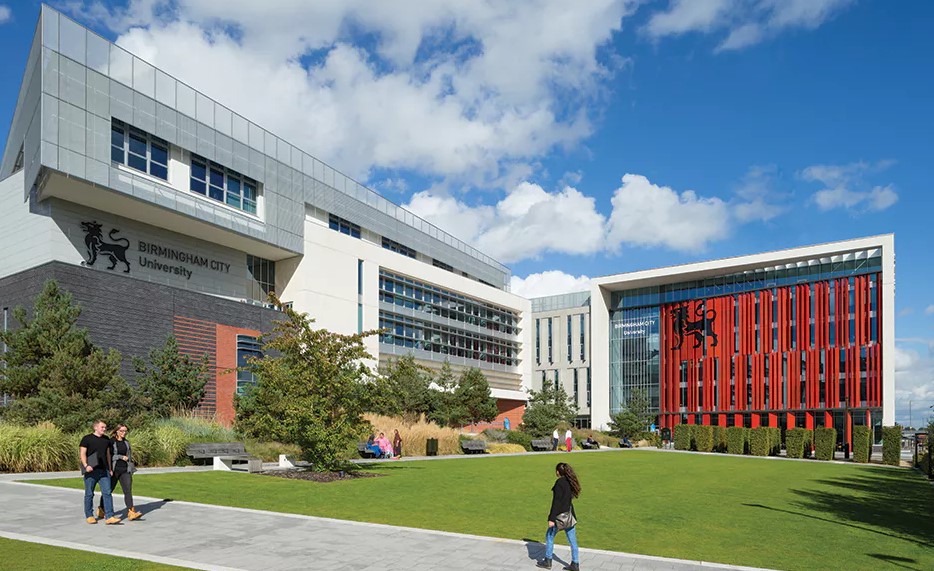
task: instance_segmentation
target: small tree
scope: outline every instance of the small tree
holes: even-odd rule
[[[529,403],[523,416],[522,430],[536,437],[542,437],[550,435],[559,422],[571,423],[577,414],[577,407],[571,403],[569,397],[562,387],[546,386],[540,391],[529,390]]]
[[[67,291],[61,289],[54,280],[49,280],[35,299],[32,320],[23,307],[14,308],[13,319],[20,326],[0,333],[0,339],[8,349],[0,355],[4,375],[0,375],[0,391],[13,397],[14,401],[1,412],[10,421],[27,424],[50,421],[65,431],[83,430],[96,417],[110,422],[125,421],[137,410],[132,389],[119,374],[121,355],[111,348],[107,353],[92,343],[86,330],[75,325],[82,311]]]
[[[421,415],[429,413],[435,400],[435,396],[430,388],[431,378],[426,368],[416,362],[415,357],[411,354],[389,362],[382,370],[380,376],[374,384],[373,398],[370,407],[373,412],[388,416],[401,416],[407,423],[416,422]]]
[[[429,419],[443,426],[451,426],[457,424],[458,419],[465,417],[466,413],[458,403],[455,393],[458,383],[449,361],[445,360],[438,375],[433,381],[435,388],[433,392],[432,406],[428,414]]]
[[[285,318],[276,321],[272,332],[261,337],[266,357],[251,360],[258,379],[256,384],[235,401],[237,413],[236,428],[246,435],[296,444],[301,448],[303,459],[312,462],[316,470],[333,470],[345,465],[345,453],[370,427],[362,416],[367,407],[368,389],[367,382],[373,373],[362,362],[373,358],[365,349],[363,339],[378,332],[371,331],[350,335],[343,335],[312,327],[313,320],[303,313],[298,313],[271,297],[276,306],[284,312]]]
[[[617,437],[635,437],[648,430],[653,418],[650,408],[650,403],[648,395],[643,389],[633,389],[624,409],[612,416],[609,424],[612,431]]]
[[[482,372],[476,368],[470,368],[463,372],[454,391],[454,399],[456,403],[456,412],[460,414],[459,424],[463,424],[492,421],[498,414],[496,399],[491,396],[489,384]]]
[[[179,352],[177,341],[173,335],[169,335],[162,347],[150,349],[149,364],[137,357],[133,358],[134,368],[138,374],[137,381],[140,399],[143,406],[158,417],[168,417],[176,410],[193,410],[203,398],[208,368],[208,358],[205,354],[199,361]]]

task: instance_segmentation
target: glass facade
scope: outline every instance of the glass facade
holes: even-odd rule
[[[256,384],[256,377],[249,362],[251,357],[261,358],[263,354],[261,347],[256,337],[244,335],[237,335],[237,374],[236,391],[237,395],[243,395],[247,387]]]
[[[648,396],[653,410],[658,410],[659,402],[659,318],[658,307],[643,308],[612,311],[610,325],[610,414],[615,414],[624,409],[634,389],[643,389]]]
[[[247,254],[247,267],[249,272],[250,278],[248,282],[249,293],[251,299],[264,302],[268,300],[268,295],[275,292],[275,262],[270,260]]]

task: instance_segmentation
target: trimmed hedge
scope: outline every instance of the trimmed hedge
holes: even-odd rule
[[[788,458],[803,458],[805,454],[805,449],[809,449],[812,438],[812,430],[801,428],[794,428],[786,431],[786,452]]]
[[[853,460],[858,463],[865,463],[869,462],[871,447],[870,427],[863,425],[855,425],[852,430],[853,450]]]
[[[745,454],[746,450],[747,433],[747,429],[743,427],[735,426],[726,429],[727,452],[731,454]]]
[[[781,442],[781,429],[777,427],[770,427],[768,429],[771,435],[771,446],[770,455],[776,456],[780,455],[782,443]]]
[[[814,433],[815,455],[816,459],[827,461],[834,459],[834,453],[836,442],[836,429],[829,427],[820,427],[815,429]]]
[[[884,464],[898,466],[900,462],[901,432],[901,427],[897,425],[889,427],[883,427],[882,431],[883,441],[883,460]]]
[[[725,453],[727,452],[726,427],[718,426],[713,426],[713,452]]]
[[[696,450],[702,452],[710,452],[713,450],[714,440],[713,436],[714,432],[713,427],[708,425],[699,425],[694,428],[693,433]]]
[[[675,449],[680,450],[690,450],[693,440],[693,433],[694,425],[684,424],[678,424],[673,428],[674,434],[673,436]]]
[[[758,427],[748,431],[750,454],[756,456],[768,456],[772,447],[772,437],[771,430],[767,427]]]

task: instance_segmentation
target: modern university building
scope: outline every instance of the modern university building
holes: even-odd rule
[[[894,425],[894,237],[890,235],[596,278],[590,291],[528,300],[508,292],[510,269],[366,188],[256,124],[43,5],[0,167],[0,327],[11,327],[12,307],[29,306],[44,281],[53,277],[83,305],[80,321],[98,345],[117,348],[125,356],[124,373],[132,379],[131,356],[143,357],[172,333],[188,355],[208,354],[213,370],[200,411],[231,421],[234,395],[256,379],[233,369],[261,351],[257,339],[280,314],[266,304],[269,292],[315,318],[318,326],[346,334],[381,328],[385,333],[366,342],[379,364],[408,353],[432,369],[448,360],[456,370],[475,366],[485,373],[500,407],[497,421],[519,426],[530,389],[560,383],[579,407],[578,427],[604,428],[636,388],[646,390],[663,428],[681,423],[792,427],[836,426],[841,439],[849,441],[852,424]]]
[[[577,424],[604,428],[612,415],[623,409],[633,391],[640,388],[649,396],[661,427],[688,424],[758,427],[836,427],[841,442],[851,443],[852,425],[871,425],[877,442],[881,440],[881,425],[894,425],[894,235],[881,236],[597,278],[589,292],[533,300],[535,331],[544,332],[533,340],[536,359],[545,359],[533,376],[533,387],[541,387],[543,382],[561,382],[583,412]],[[586,390],[581,388],[580,375],[563,371],[579,356],[581,364],[586,364]],[[588,344],[575,325],[589,319],[593,342]],[[552,346],[562,348],[567,337],[567,364],[562,353],[553,358]]]
[[[173,333],[186,354],[208,354],[214,371],[201,410],[230,422],[234,394],[255,379],[230,370],[259,352],[257,337],[280,315],[266,304],[269,291],[316,319],[317,326],[345,334],[384,328],[387,333],[367,340],[368,351],[382,364],[397,355],[412,353],[424,364],[435,368],[448,359],[454,368],[477,367],[484,372],[499,403],[500,417],[518,426],[526,399],[529,301],[506,291],[511,272],[503,265],[357,183],[279,137],[56,12],[43,5],[0,166],[0,308],[3,327],[11,327],[12,307],[30,304],[44,281],[53,277],[83,305],[80,321],[98,345],[119,349],[125,357],[124,372],[131,379],[130,356],[144,357]]]

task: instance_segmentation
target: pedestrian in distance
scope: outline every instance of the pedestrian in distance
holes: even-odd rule
[[[553,451],[556,451],[558,446],[559,440],[559,435],[558,428],[556,427],[553,432],[552,437],[552,441]]]
[[[571,452],[573,444],[573,436],[572,432],[570,428],[568,428],[565,433],[565,437],[566,451]]]
[[[557,464],[555,469],[557,478],[552,488],[553,497],[550,511],[548,517],[548,527],[546,535],[545,558],[537,562],[537,568],[551,569],[554,550],[554,540],[558,531],[565,530],[571,549],[571,563],[563,568],[567,571],[579,571],[579,549],[576,536],[576,516],[573,505],[572,500],[580,496],[581,486],[576,474],[570,465],[562,462]]]
[[[138,519],[143,515],[135,508],[132,492],[132,475],[136,470],[132,457],[130,442],[126,438],[128,431],[127,425],[119,424],[111,434],[110,445],[108,452],[108,461],[113,491],[116,491],[117,484],[121,486],[127,511],[127,519],[131,521]],[[98,508],[98,517],[102,518],[104,514],[103,502]]]
[[[395,458],[400,458],[402,454],[402,439],[398,429],[394,429],[393,446],[393,453]]]
[[[108,453],[110,446],[110,439],[105,435],[106,423],[101,420],[96,420],[92,426],[94,432],[84,436],[79,443],[79,460],[85,486],[84,505],[84,510],[87,523],[96,524],[98,520],[94,517],[93,510],[94,489],[99,485],[102,495],[102,501],[104,510],[105,524],[112,525],[121,522],[120,518],[114,516],[111,489],[110,471],[108,467]]]

